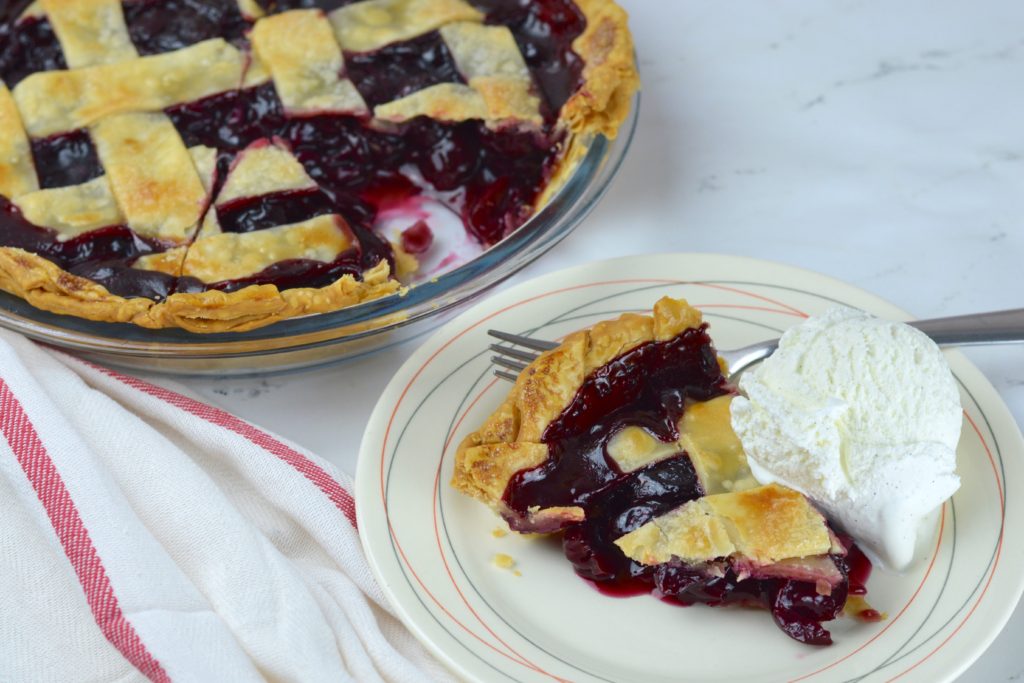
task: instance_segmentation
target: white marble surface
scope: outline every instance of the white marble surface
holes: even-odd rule
[[[762,257],[821,271],[875,292],[921,318],[1024,305],[1021,262],[1024,251],[1024,4],[1018,0],[905,0],[899,3],[877,0],[736,2],[621,0],[631,11],[645,85],[639,130],[631,152],[612,190],[580,230],[512,281],[614,255],[663,251],[714,251]],[[332,369],[262,380],[189,380],[186,385],[211,401],[302,444],[353,474],[360,435],[376,397],[413,347],[408,345]],[[1018,608],[1006,630],[961,680],[981,683],[1024,680],[1024,608]],[[970,350],[969,354],[1002,394],[1019,423],[1024,423],[1024,346]]]

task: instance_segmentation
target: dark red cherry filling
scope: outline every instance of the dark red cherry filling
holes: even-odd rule
[[[104,174],[96,150],[87,130],[83,129],[67,133],[31,141],[32,151],[36,166],[40,187],[46,189],[82,184]]]
[[[770,611],[776,624],[789,636],[800,642],[813,645],[828,645],[832,642],[830,633],[822,626],[822,622],[834,619],[842,612],[848,593],[848,583],[845,579],[832,589],[829,595],[819,595],[815,583],[795,580],[739,578],[732,567],[721,567],[722,576],[710,574],[705,570],[673,562],[655,566],[649,577],[659,595],[673,599],[683,605],[703,604],[711,606],[736,605],[751,607],[764,607]],[[845,578],[847,570],[844,557],[832,554],[831,559]]]
[[[336,213],[335,204],[317,188],[310,190],[291,191],[274,193],[257,198],[246,198],[235,200],[216,208],[219,223],[223,232],[251,232],[263,229],[300,222],[322,215]]]
[[[275,13],[295,9],[305,9],[314,8],[329,12],[340,7],[359,1],[357,0],[258,0],[259,4],[269,13]]]
[[[94,281],[102,285],[113,294],[127,298],[143,297],[156,301],[162,301],[172,294],[181,291],[190,291],[185,288],[191,284],[191,291],[201,291],[206,288],[198,280],[178,277],[157,271],[145,271],[133,268],[125,261],[120,260],[111,261],[90,261],[78,266],[72,267],[69,271],[74,274]]]
[[[651,569],[630,559],[620,552],[613,552],[614,540],[689,501],[704,495],[695,471],[688,457],[681,453],[675,456],[652,464],[621,477],[602,489],[592,494],[584,506],[587,522],[570,526],[563,535],[563,551],[580,576],[594,581],[615,583],[648,578]]]
[[[845,536],[840,536],[843,543],[849,550],[845,559],[848,568],[849,590],[850,595],[865,595],[867,591],[866,585],[872,570],[872,565],[870,561],[860,548],[854,544],[852,538]]]
[[[406,253],[413,254],[422,254],[429,250],[433,243],[434,236],[429,226],[423,220],[419,220],[401,232],[401,244],[402,248]]]
[[[850,550],[846,557],[830,557],[845,579],[827,595],[819,595],[817,583],[802,580],[741,578],[725,559],[713,568],[687,566],[677,561],[655,566],[642,565],[625,556],[613,542],[651,520],[705,494],[689,457],[683,452],[628,473],[622,472],[606,450],[611,437],[627,426],[641,426],[666,443],[679,439],[678,423],[689,402],[708,400],[733,391],[721,370],[705,326],[687,331],[672,340],[646,343],[614,359],[588,376],[561,415],[548,426],[542,437],[552,456],[540,466],[514,475],[503,496],[510,527],[523,531],[562,531],[563,551],[580,576],[594,582],[603,592],[620,596],[650,591],[676,603],[718,605],[737,604],[767,608],[780,628],[794,639],[809,644],[829,644],[832,638],[820,622],[836,618],[846,602],[847,592],[862,592],[871,565],[853,543],[844,541]],[[535,506],[542,509],[575,505],[584,509],[585,522],[543,518],[538,523],[530,512]]]
[[[221,37],[238,45],[243,44],[244,33],[252,26],[240,13],[237,0],[136,0],[123,3],[124,17],[130,36],[140,55],[148,55],[174,51],[205,40]]]
[[[232,291],[250,284],[275,284],[281,288],[319,286],[393,258],[388,242],[372,230],[377,214],[423,192],[423,178],[463,220],[471,235],[488,247],[524,224],[560,153],[561,134],[552,125],[557,110],[580,84],[581,65],[570,44],[584,29],[583,17],[569,0],[485,0],[476,3],[487,15],[488,23],[508,25],[523,52],[544,104],[546,124],[538,130],[491,130],[480,122],[443,123],[423,118],[384,128],[365,119],[344,115],[288,116],[270,83],[170,107],[165,111],[188,147],[203,145],[218,149],[218,188],[237,154],[256,141],[276,138],[288,145],[320,189],[315,192],[293,192],[243,199],[215,209],[224,231],[247,232],[302,221],[317,215],[337,212],[349,225],[358,245],[330,263],[299,260],[283,262],[245,279],[207,284],[134,269],[129,266],[140,256],[171,247],[140,239],[120,225],[60,243],[52,231],[31,226],[8,201],[0,205],[0,244],[25,248],[102,284],[116,294],[161,299],[176,291],[198,291],[205,287]],[[141,55],[163,53],[221,36],[246,50],[251,19],[241,16],[236,0],[134,0],[123,5],[129,35]],[[436,84],[465,82],[437,31],[365,53],[346,54],[346,72],[371,107]],[[35,71],[67,68],[58,40],[46,18],[15,19],[28,3],[20,0],[0,9],[0,73],[9,87]],[[81,184],[104,173],[87,132],[82,129],[31,142],[41,188],[53,188]],[[353,0],[264,0],[260,4],[270,13],[299,8],[335,9]],[[409,253],[423,253],[433,241],[429,229],[411,227],[401,239]]]
[[[549,447],[551,458],[539,467],[518,473],[508,485],[504,499],[510,509],[524,515],[531,506],[549,507],[587,505],[592,496],[603,497],[608,485],[638,474],[624,475],[606,451],[611,436],[626,426],[644,426],[665,443],[678,439],[678,424],[687,401],[703,401],[728,393],[730,388],[717,363],[717,357],[705,327],[689,329],[671,340],[643,344],[597,369],[586,379],[562,414],[545,429],[542,439]],[[701,494],[700,490],[680,485],[680,495],[673,508]],[[689,480],[693,467],[679,474]]]
[[[577,91],[582,83],[583,62],[572,49],[572,43],[584,30],[587,22],[572,0],[469,0],[472,4],[485,13],[488,23],[508,26],[514,35],[546,105],[546,115],[553,118],[573,93]]]
[[[452,210],[462,216],[470,232],[486,246],[495,243],[523,224],[549,177],[551,166],[559,155],[557,140],[533,131],[494,131],[477,121],[445,123],[421,117],[391,130],[378,130],[353,117],[319,116],[287,119],[270,85],[225,95],[218,95],[167,111],[188,145],[204,144],[238,152],[257,140],[276,136],[286,142],[312,179],[337,202],[337,209],[350,223],[361,219],[369,228],[377,213],[366,205],[377,203],[366,199],[384,193],[394,196],[394,188],[399,185],[407,198],[421,191],[402,171],[403,167],[414,167],[430,185],[441,191],[463,190],[448,200]],[[205,128],[208,121],[222,123],[214,129]]]
[[[31,17],[18,21],[5,22],[0,28],[0,78],[11,90],[22,80],[33,73],[68,68],[63,53],[49,20],[45,18]],[[28,2],[14,2],[17,7],[24,8]]]
[[[359,250],[351,249],[339,255],[334,261],[327,263],[313,260],[297,259],[278,262],[260,272],[246,278],[214,283],[210,288],[226,291],[235,291],[251,285],[274,284],[281,290],[302,287],[326,287],[347,274],[358,278],[365,267]]]
[[[192,102],[170,107],[165,111],[178,131],[187,147],[203,145],[225,151],[236,152],[282,128],[286,122],[283,109],[272,84],[268,83],[258,87],[218,94]]]
[[[38,254],[74,274],[91,279],[103,285],[112,293],[126,297],[142,296],[156,300],[162,300],[174,292],[177,278],[158,272],[133,269],[128,265],[141,256],[165,250],[165,246],[155,241],[144,239],[125,226],[110,226],[63,241],[56,240],[52,232],[33,225],[24,218],[20,210],[4,197],[0,196],[0,244],[18,248]]]
[[[346,73],[371,108],[400,98],[439,83],[464,83],[452,57],[439,32],[434,31],[414,39],[389,45],[369,53],[346,53],[344,58]]]

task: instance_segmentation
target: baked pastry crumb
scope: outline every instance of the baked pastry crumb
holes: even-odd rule
[[[508,569],[510,570],[516,567],[516,561],[509,555],[502,553],[498,553],[494,555],[492,562],[495,566],[504,569]]]

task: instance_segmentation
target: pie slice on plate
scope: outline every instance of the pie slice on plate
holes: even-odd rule
[[[741,605],[767,608],[782,631],[807,644],[830,644],[832,638],[822,623],[836,618],[845,609],[868,619],[878,616],[859,597],[871,565],[849,538],[838,535],[804,495],[779,485],[759,486],[752,476],[740,443],[731,428],[729,405],[736,391],[727,379],[699,311],[680,300],[662,298],[649,315],[627,314],[576,333],[529,365],[499,408],[458,446],[453,486],[493,507],[517,533],[560,533],[564,552],[579,575],[611,594],[650,592],[680,604]]]

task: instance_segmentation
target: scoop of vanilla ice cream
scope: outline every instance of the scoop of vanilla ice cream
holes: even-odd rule
[[[898,571],[913,563],[919,543],[933,536],[937,510],[961,485],[955,470],[962,415],[958,389],[943,354],[926,335],[904,324],[884,321],[852,309],[836,307],[793,328],[782,336],[778,350],[768,359],[740,377],[741,396],[733,400],[731,421],[748,457],[754,477],[762,484],[777,482],[804,493],[847,532],[852,535],[875,562]]]

